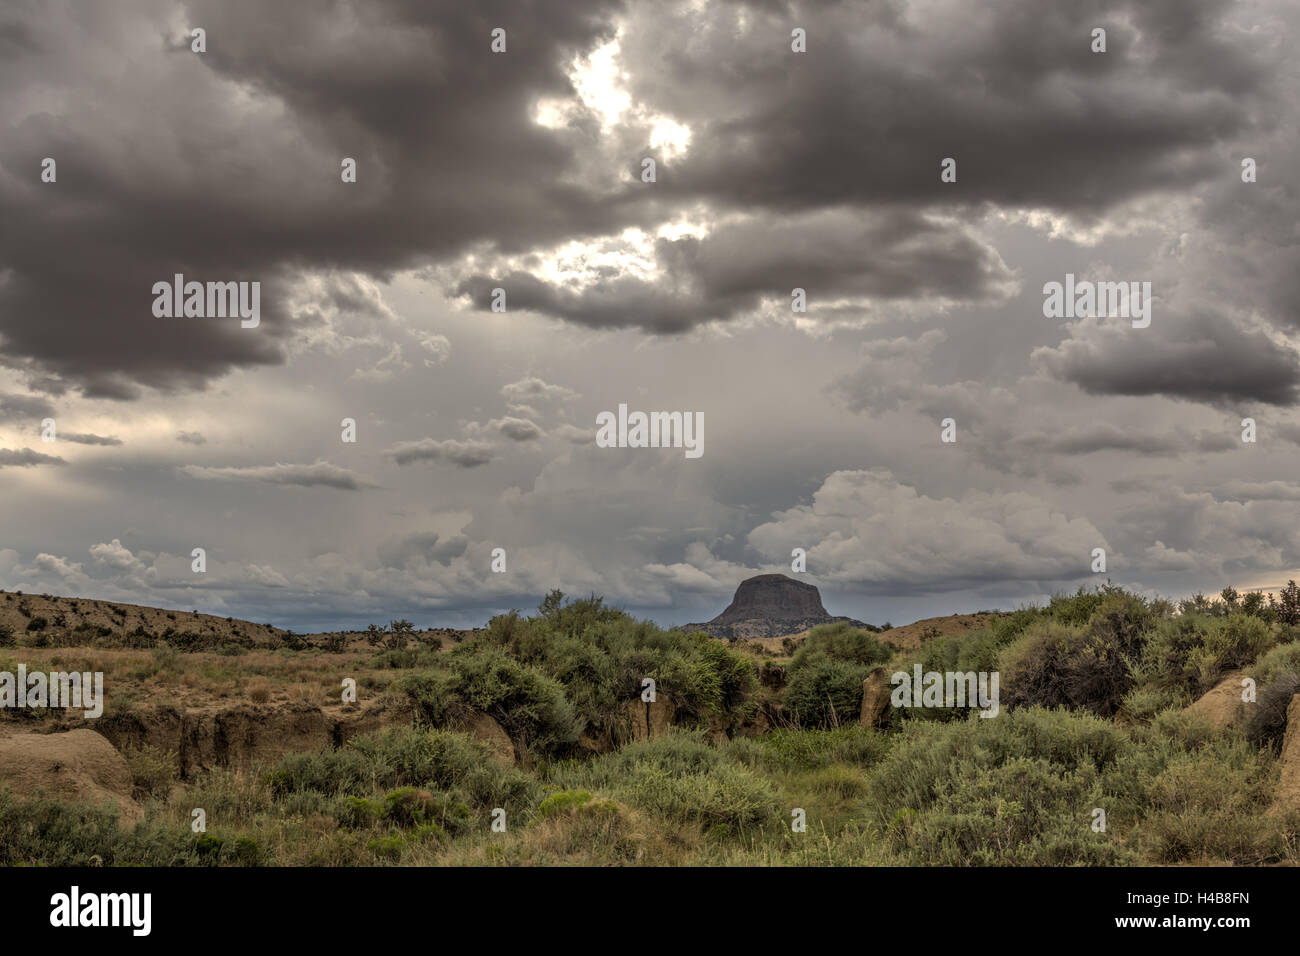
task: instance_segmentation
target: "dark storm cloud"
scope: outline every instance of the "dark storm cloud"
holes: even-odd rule
[[[693,128],[692,148],[685,160],[669,164],[657,187],[669,196],[789,210],[848,204],[994,203],[1059,208],[1090,216],[1140,192],[1180,190],[1213,176],[1222,165],[1212,146],[1249,130],[1265,70],[1257,55],[1262,39],[1246,36],[1222,23],[1230,0],[1109,0],[1046,4],[1007,0],[980,4],[976,16],[965,1],[917,5],[900,2],[762,5],[740,26],[733,3],[708,3],[701,11],[666,17],[661,7],[644,8],[624,43],[634,95]],[[944,156],[958,159],[958,183],[941,184],[938,169]],[[807,29],[808,53],[790,53],[791,26]],[[1098,26],[1108,29],[1108,52],[1091,53],[1090,32]]]
[[[489,239],[505,249],[610,226],[614,219],[580,189],[561,182],[574,161],[572,148],[530,119],[538,95],[568,95],[567,62],[602,36],[612,4],[556,5],[383,2],[358,7],[351,15],[312,3],[222,3],[189,4],[183,21],[205,25],[209,52],[197,55],[164,33],[174,11],[162,2],[118,8],[86,8],[70,21],[62,8],[36,4],[13,14],[8,33],[47,50],[39,64],[27,55],[0,64],[0,219],[0,333],[7,353],[32,358],[58,388],[76,387],[93,397],[134,399],[145,385],[166,390],[197,387],[232,368],[281,362],[289,325],[286,284],[301,269],[351,268],[383,275],[427,257],[448,257],[474,241]],[[262,281],[262,323],[255,331],[221,319],[154,319],[151,285],[179,273],[199,281]],[[490,30],[503,23],[511,29],[508,54],[489,52]],[[358,183],[345,186],[338,176],[344,155],[359,160]],[[58,161],[58,182],[40,183],[41,160],[48,155]]]
[[[1300,355],[1258,330],[1245,330],[1223,316],[1202,312],[1183,317],[1172,317],[1149,330],[1131,329],[1126,321],[1079,322],[1059,347],[1035,349],[1033,359],[1050,374],[1073,383],[1089,394],[1158,395],[1207,403],[1256,402],[1271,405],[1293,405],[1300,397]]]
[[[61,432],[57,434],[58,440],[88,445],[107,446],[119,446],[123,444],[122,440],[112,436],[101,436],[90,433],[75,433]]]
[[[580,289],[543,280],[521,269],[504,276],[476,275],[463,280],[456,291],[486,308],[495,287],[506,289],[508,308],[531,310],[595,327],[637,327],[656,333],[677,333],[708,320],[723,320],[755,310],[764,298],[780,298],[789,303],[793,288],[804,288],[814,313],[818,300],[924,298],[989,299],[1004,291],[1012,276],[994,250],[957,228],[900,210],[889,210],[868,219],[834,210],[792,220],[779,217],[721,225],[704,238],[657,239],[654,253],[662,275],[649,279],[629,274],[604,276],[595,286]]]
[[[1091,215],[1137,193],[1184,188],[1209,176],[1220,161],[1212,147],[1251,129],[1261,73],[1248,36],[1222,27],[1222,0],[1104,0],[1037,8],[1001,1],[970,18],[962,6],[929,8],[964,24],[960,31],[913,19],[903,3],[749,7],[716,3],[688,16],[656,4],[637,4],[622,43],[632,91],[643,103],[691,126],[691,148],[650,187],[634,179],[610,191],[585,182],[591,162],[636,167],[651,127],[635,117],[602,145],[596,115],[579,106],[562,129],[546,129],[532,121],[539,98],[573,98],[567,64],[612,35],[622,3],[556,4],[387,1],[346,8],[296,0],[274,4],[199,0],[178,17],[168,4],[144,1],[111,9],[33,5],[8,13],[0,37],[16,54],[0,62],[0,275],[0,335],[9,354],[31,360],[32,379],[52,395],[74,387],[93,397],[132,399],[143,391],[196,388],[231,369],[282,362],[286,340],[315,319],[288,313],[288,289],[302,270],[359,270],[384,278],[400,268],[453,259],[473,245],[512,255],[659,222],[701,202],[708,216],[743,208],[750,222],[659,247],[666,276],[656,283],[614,274],[578,298],[525,273],[509,278],[515,304],[592,326],[635,326],[667,333],[752,310],[773,282],[827,296],[985,298],[1002,272],[983,243],[925,218],[925,208],[992,203],[1045,206]],[[150,313],[152,284],[178,273],[200,281],[262,281],[263,319],[255,331],[218,319],[155,319]],[[868,211],[859,229],[823,235],[760,213],[813,213],[834,206]],[[195,55],[167,24],[178,21],[206,28],[209,52]],[[1098,23],[1110,29],[1110,53],[1089,53],[1088,32]],[[809,29],[809,54],[789,54],[790,23]],[[939,184],[938,161],[958,158],[958,184]],[[508,53],[489,53],[490,30],[508,28]],[[358,183],[338,181],[343,156],[358,159]],[[45,156],[59,160],[57,184],[38,181]],[[469,276],[460,291],[479,294],[487,280]]]
[[[177,469],[180,474],[196,479],[217,480],[253,481],[269,484],[302,487],[318,486],[353,491],[375,486],[374,482],[347,469],[322,461],[311,464],[290,464],[278,463],[270,466],[214,467],[187,465]]]
[[[1099,422],[1090,425],[1068,429],[1055,433],[1036,432],[1017,436],[1009,444],[1015,448],[1031,449],[1063,455],[1083,455],[1106,451],[1122,451],[1150,457],[1173,457],[1189,452],[1218,452],[1232,450],[1240,445],[1239,438],[1228,435],[1192,435],[1179,428],[1155,433],[1123,428],[1109,423]]]
[[[200,432],[180,431],[176,434],[176,440],[181,443],[192,445],[202,445],[206,443],[207,439]]]
[[[27,448],[19,450],[13,449],[0,449],[0,468],[7,467],[29,467],[42,464],[66,464],[65,460],[59,457],[42,454]]]

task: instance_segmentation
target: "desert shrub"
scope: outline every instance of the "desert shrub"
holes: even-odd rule
[[[1279,675],[1290,672],[1300,673],[1300,643],[1288,643],[1278,645],[1261,656],[1250,670],[1249,674],[1261,685],[1270,681]]]
[[[1023,865],[1108,864],[1131,862],[1132,854],[1090,827],[1092,808],[1104,805],[1102,778],[1132,744],[1114,725],[1092,716],[1032,708],[1011,712],[990,721],[976,717],[949,723],[908,722],[895,746],[870,775],[871,806],[890,846],[909,862],[951,865]]]
[[[1067,626],[1086,624],[1104,600],[1104,592],[1100,589],[1089,590],[1082,585],[1074,595],[1053,595],[1044,613]]]
[[[1087,710],[1103,716],[1112,715],[1129,689],[1130,680],[1124,656],[1118,647],[1107,642],[1105,638],[1082,628],[1065,626],[1055,621],[1041,621],[1028,629],[1023,636],[1004,649],[999,658],[1001,704],[1009,708],[1025,707],[1034,705]]]
[[[612,799],[592,795],[586,791],[562,791],[547,799],[538,810],[528,830],[524,832],[519,863],[551,863],[578,860],[595,863],[624,865],[645,862],[662,866],[666,853],[660,835],[627,806]]]
[[[361,797],[345,797],[340,802],[335,811],[335,816],[340,827],[348,829],[363,829],[374,825],[380,817],[382,809],[375,801]]]
[[[956,761],[972,756],[988,764],[997,765],[1013,757],[1041,759],[1066,771],[1086,767],[1101,771],[1113,765],[1132,744],[1123,732],[1109,722],[1090,715],[1034,707],[1002,714],[994,720],[972,716],[966,720],[942,724],[912,722],[905,725],[898,741],[875,769],[871,784],[883,822],[888,822],[901,810],[923,808],[931,803],[939,779],[952,774]]]
[[[1190,702],[1190,695],[1179,688],[1170,686],[1158,687],[1144,684],[1133,688],[1123,698],[1122,709],[1127,716],[1139,720],[1150,720],[1160,713],[1174,707],[1181,707]]]
[[[705,742],[703,731],[676,729],[662,737],[632,743],[586,764],[571,763],[551,769],[551,780],[560,787],[571,790],[601,790],[662,819],[713,832],[717,835],[743,833],[775,822],[781,813],[772,783]]]
[[[372,666],[377,668],[407,670],[422,668],[435,668],[441,665],[442,654],[434,648],[422,645],[413,648],[381,650],[375,653],[372,659]]]
[[[1270,627],[1256,617],[1240,614],[1233,614],[1215,622],[1217,626],[1207,629],[1200,647],[1193,652],[1190,662],[1196,669],[1200,689],[1207,689],[1215,684],[1225,672],[1254,662],[1268,649],[1273,639]]]
[[[594,598],[564,604],[558,592],[551,593],[534,618],[523,618],[516,612],[495,616],[484,632],[443,655],[421,650],[439,670],[401,678],[393,688],[416,704],[424,722],[437,726],[453,723],[473,710],[486,711],[533,754],[548,757],[572,755],[580,730],[622,733],[627,703],[638,699],[643,678],[655,679],[658,693],[671,703],[677,723],[701,726],[719,721],[735,727],[753,714],[758,684],[755,664],[709,637],[664,630],[647,621],[638,621]]]
[[[1086,768],[1062,773],[1042,760],[1015,757],[998,766],[981,765],[968,758],[959,763],[956,776],[939,780],[933,805],[922,811],[901,811],[886,830],[886,840],[904,859],[913,864],[954,866],[1063,865],[1114,865],[1137,862],[1135,853],[1105,833],[1091,830],[1091,809],[1102,802],[1095,773]]]
[[[592,800],[592,794],[586,790],[561,790],[550,795],[537,807],[536,818],[541,819],[569,812]]]
[[[384,797],[382,816],[387,821],[398,827],[413,827],[430,821],[434,812],[435,804],[433,795],[427,791],[415,787],[407,786],[391,792]]]
[[[137,799],[151,797],[166,797],[178,776],[179,767],[176,753],[149,745],[136,747],[128,745],[120,749],[132,775],[134,794]]]
[[[724,753],[749,766],[772,772],[792,772],[816,770],[838,763],[870,767],[880,760],[888,750],[886,738],[873,728],[854,723],[831,730],[797,730],[781,728],[754,738],[740,738],[730,741],[722,748]]]
[[[430,727],[443,727],[453,720],[468,715],[468,705],[456,695],[451,676],[443,672],[424,671],[401,676],[390,685],[385,695],[386,700],[391,704],[409,704],[414,710],[415,721],[419,724]]]
[[[272,792],[277,798],[294,793],[313,792],[329,795],[362,795],[372,791],[372,771],[377,775],[381,770],[386,776],[392,773],[387,767],[377,768],[374,761],[351,745],[358,737],[350,745],[331,752],[289,754],[281,759],[266,778]]]
[[[812,772],[806,780],[806,784],[813,793],[843,801],[856,800],[866,796],[868,789],[867,778],[861,770],[841,764],[832,764]]]
[[[1273,782],[1263,765],[1234,767],[1210,754],[1187,754],[1174,758],[1151,783],[1147,794],[1149,806],[1138,828],[1141,841],[1156,862],[1169,863],[1215,859],[1246,865],[1265,863],[1279,858],[1285,851],[1285,836],[1277,818],[1265,813],[1273,797]]]
[[[268,703],[271,693],[269,682],[264,678],[258,677],[249,681],[247,689],[249,698],[252,702],[261,704]]]
[[[16,646],[15,631],[12,625],[5,623],[0,623],[0,647]]]
[[[444,731],[403,728],[355,737],[338,750],[307,754],[292,754],[281,759],[266,779],[273,793],[280,801],[292,794],[312,792],[334,797],[371,797],[381,792],[407,786],[457,794],[473,807],[533,805],[540,785],[529,775],[492,757],[487,747],[462,734]]]
[[[581,781],[588,781],[591,786],[601,789],[616,787],[639,767],[652,767],[670,774],[691,775],[706,773],[720,764],[724,759],[722,753],[707,742],[702,731],[674,729],[664,736],[627,744],[619,749],[577,769],[577,775],[567,778],[573,782],[563,783],[566,777],[557,774],[557,782],[570,788],[577,788]]]
[[[863,693],[863,682],[873,668],[868,666],[834,659],[819,653],[805,656],[798,667],[792,665],[790,682],[781,696],[786,710],[801,727],[822,728],[839,726],[856,721],[860,715]]]
[[[129,830],[121,827],[117,810],[106,805],[92,805],[54,800],[18,800],[6,791],[0,789],[0,866],[88,866],[95,857],[106,866],[123,865],[158,866],[202,865],[210,861],[199,854],[194,836],[188,828],[171,828],[157,824],[142,823]]]
[[[236,630],[230,634],[219,636],[214,633],[204,633],[188,631],[178,633],[173,631],[169,637],[165,631],[162,640],[184,653],[208,652],[220,650],[227,644],[232,644],[248,650],[255,646],[254,640]],[[127,644],[122,646],[151,646],[156,638],[137,638],[142,644]]]
[[[230,859],[234,864],[248,867],[259,866],[265,861],[268,855],[266,850],[260,845],[256,839],[246,836],[241,836],[236,838],[230,846]]]
[[[797,669],[811,657],[819,654],[831,659],[871,667],[888,662],[893,656],[892,650],[870,632],[855,628],[844,621],[831,624],[819,625],[811,630],[794,655],[790,668]]]
[[[406,848],[407,840],[398,833],[370,840],[366,845],[368,850],[380,859],[392,862],[399,862]]]
[[[780,804],[772,784],[746,768],[732,763],[721,763],[707,772],[677,775],[649,764],[637,764],[633,770],[630,779],[616,790],[631,803],[670,822],[694,824],[719,836],[747,834],[757,828],[776,825],[781,818]]]
[[[801,726],[808,728],[826,728],[856,722],[860,713],[863,681],[875,667],[892,659],[894,651],[870,633],[841,622],[814,628],[802,642],[788,668],[789,681],[781,697],[787,711]]]
[[[1190,694],[1200,694],[1211,688],[1229,670],[1247,665],[1261,656],[1273,641],[1269,626],[1257,617],[1236,613],[1221,617],[1189,612],[1174,618],[1159,621],[1152,630],[1142,650],[1139,664],[1133,674],[1142,682],[1161,689],[1175,687]]]
[[[476,647],[472,653],[458,655],[453,662],[451,687],[455,693],[473,707],[492,716],[510,736],[524,747],[541,754],[554,754],[577,741],[581,727],[573,707],[559,682],[516,661],[502,652],[490,647]]]

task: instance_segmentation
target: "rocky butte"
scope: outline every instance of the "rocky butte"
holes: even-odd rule
[[[689,632],[706,632],[712,637],[746,639],[784,636],[799,633],[821,624],[845,622],[857,627],[867,627],[861,622],[850,618],[830,615],[823,607],[818,589],[813,585],[798,581],[784,574],[763,574],[741,581],[730,605],[710,622],[685,625],[682,629]]]

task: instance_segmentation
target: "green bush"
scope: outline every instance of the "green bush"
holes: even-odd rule
[[[1300,673],[1300,642],[1279,644],[1261,656],[1250,670],[1249,675],[1262,685],[1285,673]]]
[[[1273,640],[1270,626],[1254,616],[1237,613],[1218,618],[1203,613],[1187,612],[1175,618],[1159,621],[1152,630],[1142,650],[1139,666],[1134,669],[1134,676],[1157,689],[1176,688],[1191,695],[1199,695],[1213,687],[1227,671],[1248,665],[1264,654]]]
[[[617,789],[631,803],[668,821],[698,825],[703,831],[725,826],[725,834],[743,835],[763,826],[773,827],[781,818],[781,808],[772,784],[744,767],[728,763],[718,765],[707,772],[684,775],[676,775],[647,763],[634,766],[630,780]]]
[[[425,723],[446,727],[477,709],[491,714],[530,754],[550,758],[575,755],[578,736],[585,730],[596,736],[622,733],[628,703],[639,699],[643,678],[652,678],[680,724],[738,726],[755,713],[758,684],[754,663],[705,635],[665,631],[650,622],[636,620],[594,598],[565,604],[559,592],[551,592],[536,617],[523,618],[516,611],[492,618],[484,634],[461,644],[437,660],[441,670],[401,677],[392,692],[413,702]]]
[[[267,778],[273,795],[281,800],[292,794],[316,793],[328,796],[372,797],[383,791],[410,786],[435,791],[453,791],[463,794],[467,802],[479,808],[534,803],[541,786],[525,773],[494,758],[487,747],[462,734],[444,731],[405,728],[355,737],[339,750],[308,754],[292,754],[281,759]]]
[[[451,689],[471,706],[492,716],[510,736],[525,748],[544,755],[556,754],[577,741],[581,728],[574,709],[559,682],[518,662],[501,651],[489,647],[475,646],[470,653],[456,654],[453,664]]]
[[[1022,636],[1002,651],[999,658],[1001,704],[1011,709],[1030,706],[1061,707],[1087,710],[1105,717],[1113,714],[1129,690],[1130,681],[1124,653],[1104,638],[1083,628],[1067,626],[1050,619],[1033,624]]]
[[[833,660],[871,667],[888,662],[893,656],[892,650],[870,632],[855,628],[845,622],[815,626],[798,648],[791,663],[792,670],[801,667],[809,658],[820,654]]]
[[[725,754],[748,766],[770,772],[796,772],[822,769],[836,763],[870,767],[879,761],[889,749],[886,737],[873,728],[854,723],[832,730],[798,730],[780,728],[755,738],[740,738],[730,741],[723,749]]]
[[[1101,778],[1132,745],[1112,724],[1092,716],[1031,708],[1007,713],[988,720],[975,717],[948,723],[908,722],[898,742],[870,777],[871,808],[890,846],[910,863],[919,864],[962,865],[1026,865],[1111,864],[1132,862],[1133,854],[1106,835],[1091,831],[1092,809],[1107,806]]]
[[[537,818],[542,819],[569,812],[589,802],[593,796],[588,790],[562,790],[548,796],[539,806],[537,810]]]
[[[863,695],[863,682],[873,668],[868,666],[830,658],[819,652],[804,656],[798,667],[791,666],[791,679],[782,696],[786,711],[801,726],[807,728],[822,728],[842,726],[859,720]]]
[[[1286,836],[1279,819],[1266,813],[1273,796],[1272,777],[1259,766],[1232,767],[1208,754],[1191,754],[1177,757],[1154,779],[1148,790],[1149,806],[1140,826],[1140,839],[1157,862],[1170,863],[1226,860],[1243,865],[1256,865],[1278,859],[1285,852]]]

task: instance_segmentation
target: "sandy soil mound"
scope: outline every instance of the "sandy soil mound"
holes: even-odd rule
[[[88,803],[110,802],[120,809],[124,818],[133,822],[143,816],[142,808],[132,799],[133,786],[131,774],[124,758],[105,737],[91,730],[80,729],[63,733],[47,734],[23,733],[0,737],[0,788],[6,788],[21,796],[32,796],[43,790],[46,796]]]
[[[1184,710],[1188,713],[1196,713],[1206,717],[1214,727],[1225,727],[1237,721],[1243,712],[1241,695],[1243,689],[1241,683],[1243,672],[1233,671],[1226,675],[1217,685]]]
[[[923,640],[931,637],[959,635],[988,626],[1001,615],[997,612],[970,614],[957,614],[920,620],[910,624],[892,628],[877,635],[879,639],[900,648],[910,649],[919,648]]]

